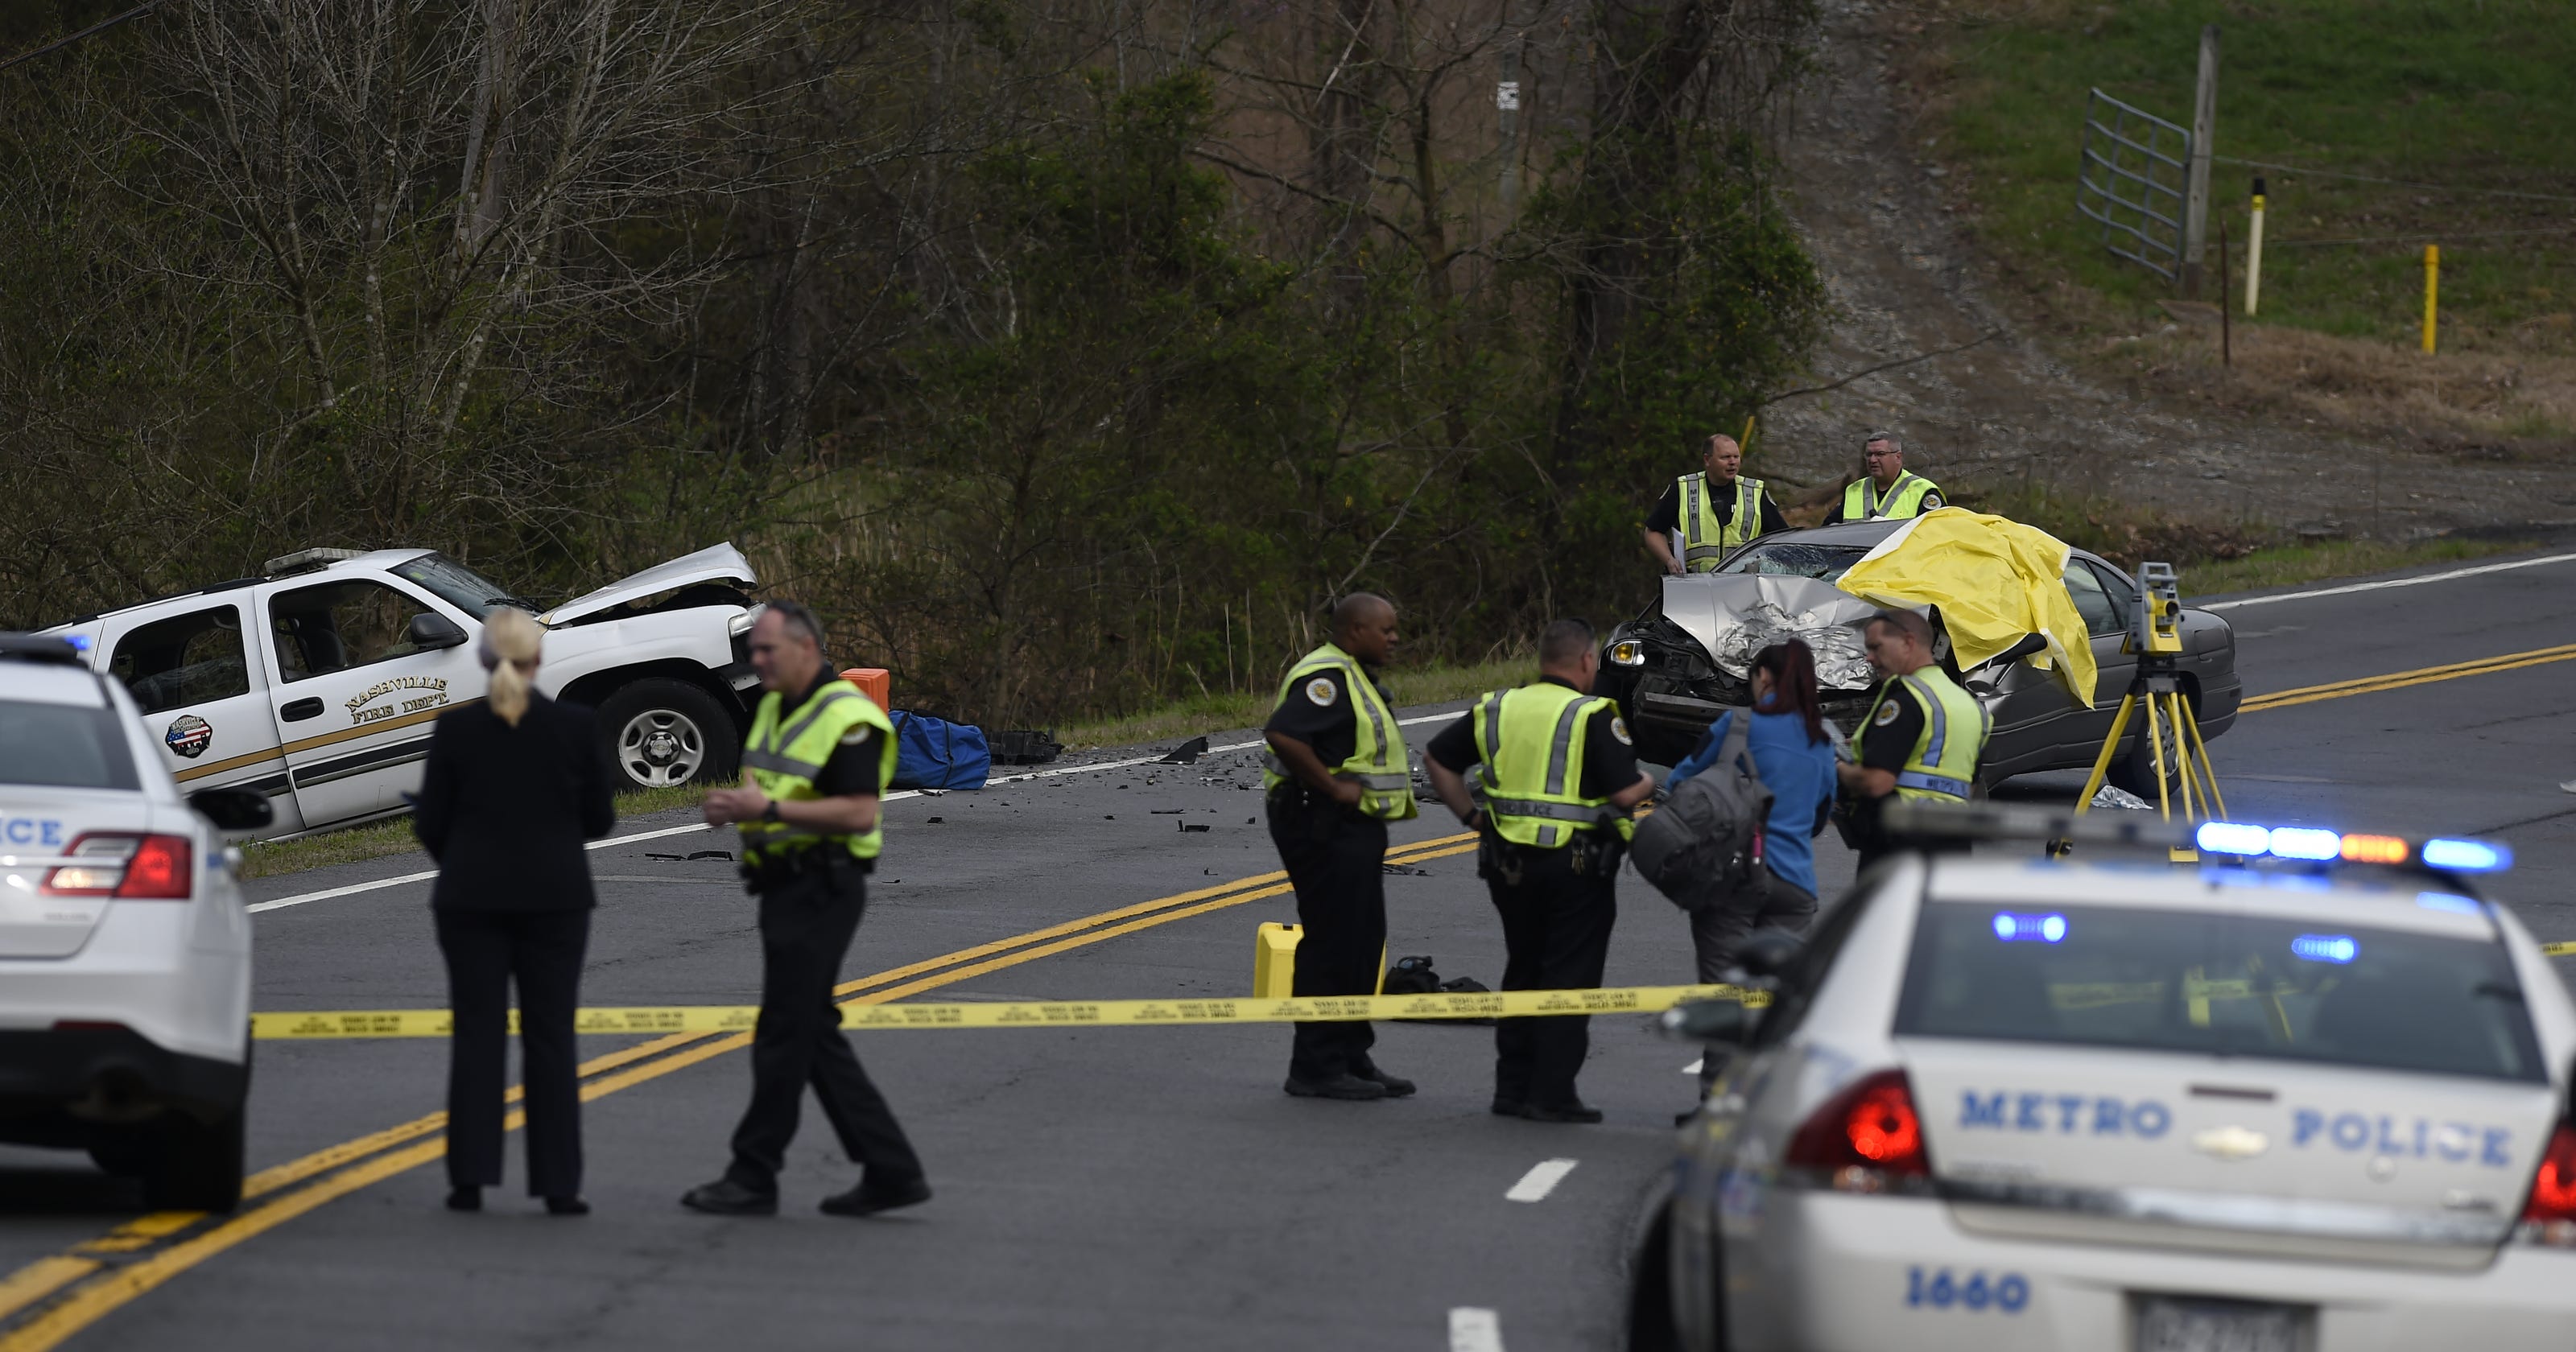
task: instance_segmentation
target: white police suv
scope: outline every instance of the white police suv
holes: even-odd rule
[[[222,832],[255,830],[270,820],[266,796],[234,787],[183,797],[123,685],[89,671],[74,647],[59,639],[0,633],[0,1142],[87,1151],[106,1170],[141,1176],[148,1204],[157,1209],[226,1210],[240,1199],[249,1070],[250,926]]]
[[[1980,804],[1899,811],[1918,831],[1995,841],[2076,838],[2075,858],[1910,856],[1881,871],[1824,916],[1807,943],[1755,944],[1744,965],[1777,983],[1767,1009],[1703,1003],[1665,1016],[1670,1029],[1735,1047],[1727,1071],[1683,1132],[1670,1190],[1638,1259],[1636,1345],[1699,1349],[2112,1348],[2144,1352],[2325,1352],[2442,1347],[2566,1349],[2576,1343],[2576,1127],[2569,1108],[2576,1007],[2531,935],[2472,882],[2509,862],[2503,846],[2216,822],[2189,828]],[[2198,845],[2196,866],[2115,857],[2114,841]]]

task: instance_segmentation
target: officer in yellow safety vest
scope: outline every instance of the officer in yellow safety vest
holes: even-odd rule
[[[733,1161],[722,1178],[687,1192],[684,1206],[720,1215],[774,1215],[778,1205],[778,1174],[795,1131],[804,1089],[810,1082],[845,1153],[865,1170],[859,1184],[821,1202],[829,1215],[860,1216],[923,1202],[931,1195],[919,1159],[843,1035],[833,990],[865,905],[865,881],[882,847],[881,796],[898,762],[893,730],[886,713],[824,662],[820,621],[809,608],[792,601],[772,601],[758,613],[748,639],[750,662],[765,689],[741,757],[748,781],[743,788],[709,790],[702,810],[708,824],[738,826],[749,890],[758,895],[764,978],[752,1049],[753,1097],[732,1139]]]
[[[1937,485],[1904,469],[1901,441],[1886,432],[1872,432],[1864,441],[1864,475],[1845,489],[1842,500],[1826,518],[1824,525],[1878,519],[1903,519],[1923,515],[1945,505]]]
[[[1890,797],[1963,803],[1971,797],[1990,726],[1988,710],[1934,662],[1932,629],[1924,616],[1910,610],[1889,610],[1872,617],[1865,626],[1865,644],[1871,663],[1884,679],[1861,728],[1855,762],[1837,766],[1842,788],[1856,806],[1855,839],[1860,848],[1859,869],[1864,872],[1894,851],[1879,824],[1878,813]]]
[[[1375,594],[1355,593],[1338,603],[1332,614],[1333,640],[1297,661],[1283,681],[1267,726],[1264,780],[1268,827],[1294,891],[1301,930],[1294,959],[1292,993],[1298,997],[1374,994],[1387,931],[1383,879],[1388,823],[1417,817],[1406,744],[1376,680],[1397,643],[1397,615],[1393,604]],[[1360,1101],[1411,1095],[1416,1085],[1378,1069],[1370,1054],[1375,1032],[1366,1021],[1305,1021],[1295,1024],[1286,1092],[1298,1096]]]
[[[1710,437],[1704,471],[1685,475],[1667,488],[1646,520],[1645,541],[1668,575],[1714,571],[1723,556],[1752,538],[1788,527],[1761,480],[1741,477],[1742,450],[1735,439],[1722,433]],[[1672,541],[1678,534],[1682,552],[1676,556]]]
[[[1598,643],[1589,623],[1569,619],[1552,622],[1541,635],[1539,682],[1486,696],[1430,743],[1425,752],[1433,788],[1462,823],[1481,832],[1480,867],[1503,927],[1507,956],[1502,990],[1589,989],[1600,986],[1615,915],[1615,881],[1633,826],[1626,813],[1653,792],[1654,780],[1640,769],[1615,701],[1590,695],[1599,666]],[[1545,1122],[1598,1123],[1603,1115],[1578,1099],[1575,1081],[1588,1050],[1588,1020],[1581,1015],[1499,1020],[1493,1113]]]

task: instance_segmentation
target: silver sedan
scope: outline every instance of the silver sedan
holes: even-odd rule
[[[1902,522],[1875,521],[1777,533],[1747,544],[1714,572],[1665,578],[1658,602],[1608,635],[1597,692],[1619,700],[1644,759],[1670,765],[1687,756],[1719,712],[1749,703],[1746,670],[1755,651],[1782,636],[1802,637],[1816,650],[1825,714],[1849,733],[1856,729],[1876,684],[1860,648],[1858,624],[1876,609],[1831,585]],[[2134,581],[2108,560],[2072,549],[2063,579],[2087,627],[2099,674],[2091,708],[2075,703],[2049,675],[2020,660],[1992,662],[1963,674],[1963,683],[1992,713],[1992,732],[1978,780],[1987,787],[2017,774],[2091,767],[2136,667],[2122,643],[2139,592]],[[2231,626],[2214,612],[2185,609],[2181,682],[2205,740],[2232,727],[2242,697]],[[2134,717],[2112,767],[2111,783],[2151,798],[2156,788],[2149,748]],[[1947,663],[1946,636],[1938,650]]]

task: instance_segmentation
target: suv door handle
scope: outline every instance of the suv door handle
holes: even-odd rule
[[[318,697],[298,700],[287,703],[279,709],[279,716],[284,721],[300,721],[318,716],[324,712],[324,702]]]

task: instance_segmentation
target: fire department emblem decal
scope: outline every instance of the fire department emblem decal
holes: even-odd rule
[[[193,714],[181,715],[170,725],[165,735],[165,741],[171,751],[182,758],[193,759],[201,756],[210,744],[213,730],[208,722]]]

